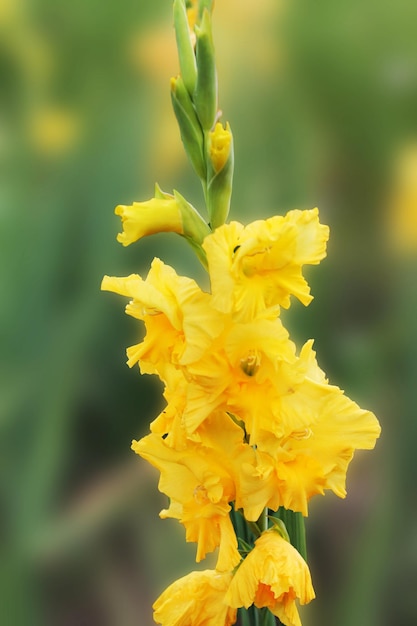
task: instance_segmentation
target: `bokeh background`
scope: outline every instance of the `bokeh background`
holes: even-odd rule
[[[99,291],[102,274],[146,273],[153,256],[159,256],[183,273],[202,278],[192,255],[181,238],[161,234],[125,249],[114,240],[120,226],[113,207],[152,197],[155,180],[168,192],[175,187],[199,208],[203,198],[185,157],[170,104],[169,79],[178,72],[170,0],[72,0],[2,0],[0,4],[0,121],[1,319],[0,436],[1,498],[0,623],[9,626],[151,626],[151,603],[168,583],[194,568],[194,547],[185,544],[183,530],[175,521],[157,518],[166,501],[157,490],[157,473],[130,452],[130,440],[144,435],[163,404],[159,382],[126,368],[124,348],[137,340],[138,324],[124,315],[122,298]],[[332,381],[379,417],[384,431],[374,453],[357,454],[349,475],[347,500],[330,495],[312,502],[307,528],[310,562],[318,598],[304,612],[305,625],[411,626],[417,623],[417,503],[415,486],[417,431],[417,3],[413,0],[290,0],[217,0],[214,21],[222,109],[234,132],[236,169],[231,217],[245,222],[298,208],[320,207],[321,219],[332,228],[327,260],[307,273],[316,299],[306,310],[295,303],[285,321],[300,342],[314,336],[319,362]]]

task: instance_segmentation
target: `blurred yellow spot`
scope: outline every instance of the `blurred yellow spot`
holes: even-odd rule
[[[170,21],[146,32],[140,31],[130,40],[127,50],[129,60],[136,69],[146,74],[152,95],[152,108],[149,123],[154,130],[153,140],[148,150],[147,159],[147,165],[149,169],[149,176],[154,178],[166,175],[174,175],[186,165],[186,159],[172,110],[171,103],[165,98],[167,87],[167,77],[177,75],[179,66],[174,30]],[[138,166],[143,170],[143,163]]]
[[[284,61],[285,52],[277,32],[278,25],[285,12],[288,3],[283,0],[260,0],[256,2],[242,2],[242,0],[228,0],[228,2],[218,2],[215,7],[213,21],[217,35],[215,39],[216,55],[218,62],[219,76],[223,85],[223,95],[229,89],[233,91],[241,80],[247,85],[251,85],[253,90],[255,84],[263,84],[270,80],[276,81],[277,73],[281,71],[281,67]],[[233,29],[229,28],[233,23]],[[245,70],[242,74],[242,66]]]
[[[394,166],[394,172],[392,190],[390,197],[388,217],[388,233],[390,242],[397,252],[404,254],[417,254],[417,143],[408,146],[400,151],[396,159]]]
[[[47,155],[55,155],[65,153],[73,147],[79,137],[80,126],[78,117],[73,113],[62,109],[52,108],[45,108],[34,113],[29,123],[29,139],[32,143],[34,147],[39,153]]]
[[[142,31],[133,36],[128,45],[128,56],[135,67],[142,71],[145,71],[153,80],[157,84],[165,80],[167,76],[175,75],[178,71],[178,58],[173,27],[171,23],[159,25],[158,26],[145,32]]]
[[[20,9],[20,4],[19,0],[0,0],[0,26],[10,21],[10,19],[15,17],[18,13]]]

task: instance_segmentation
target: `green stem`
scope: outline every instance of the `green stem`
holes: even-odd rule
[[[268,530],[268,508],[266,507],[263,512],[262,517],[262,531],[264,531]]]
[[[291,543],[298,551],[305,560],[307,560],[306,538],[304,518],[301,513],[286,509],[284,507],[280,507],[275,515],[277,517],[283,521],[287,529]]]
[[[239,609],[238,612],[238,618],[236,624],[239,626],[254,626],[254,625],[250,620],[250,616],[247,610],[245,609]]]
[[[259,617],[260,617],[259,610],[253,604],[248,610],[248,615],[250,616],[251,620],[251,626],[260,626]]]

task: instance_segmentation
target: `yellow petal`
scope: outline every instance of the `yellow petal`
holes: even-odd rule
[[[278,216],[265,220],[258,220],[245,227],[235,221],[218,228],[204,240],[203,247],[207,255],[214,305],[222,311],[233,311],[244,320],[259,314],[266,309],[282,306],[287,308],[290,303],[290,296],[295,295],[303,304],[308,304],[312,299],[308,285],[302,274],[302,267],[306,264],[317,264],[326,255],[326,244],[329,233],[328,227],[320,224],[317,209],[302,211],[291,211],[284,217]]]
[[[153,198],[144,202],[135,202],[131,205],[120,205],[116,207],[115,213],[120,216],[122,220],[123,232],[117,236],[117,240],[125,246],[130,244],[145,236],[160,232],[175,232],[181,234],[183,233],[183,226],[180,209],[176,200],[173,196],[169,198]]]
[[[226,602],[231,606],[236,608],[243,607],[247,608],[253,604],[259,608],[268,607],[274,615],[279,616],[283,624],[287,626],[301,626],[295,602],[297,598],[301,604],[309,603],[315,596],[308,567],[304,560],[294,547],[273,530],[265,532],[255,541],[255,546],[236,571],[226,595]]]
[[[215,570],[204,570],[191,573],[181,578],[170,585],[153,604],[155,622],[164,626],[176,626],[190,624],[197,626],[230,626],[235,623],[237,611],[226,604],[224,598],[232,576],[230,572],[221,573]]]

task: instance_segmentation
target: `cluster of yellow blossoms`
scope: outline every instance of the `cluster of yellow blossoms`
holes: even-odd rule
[[[215,569],[193,572],[170,585],[154,604],[154,621],[165,626],[227,626],[236,623],[238,609],[252,611],[254,625],[262,613],[264,625],[274,615],[284,626],[301,626],[296,600],[305,605],[315,596],[300,537],[301,522],[288,533],[284,520],[303,520],[311,497],[329,490],[344,498],[347,467],[356,449],[372,449],[381,429],[374,415],[361,409],[337,387],[330,385],[316,361],[311,340],[298,351],[281,321],[280,310],[289,307],[293,296],[306,306],[313,299],[302,271],[304,265],[316,265],[325,257],[329,228],[319,223],[318,209],[297,211],[244,225],[235,221],[225,224],[230,205],[233,169],[233,142],[230,127],[219,122],[211,17],[213,0],[174,0],[174,18],[181,73],[171,81],[171,96],[184,147],[202,183],[209,223],[177,192],[166,194],[157,185],[153,199],[115,208],[124,226],[117,239],[125,246],[157,231],[177,232],[189,242],[210,275],[210,292],[203,291],[194,280],[180,275],[156,257],[145,280],[136,273],[125,278],[104,277],[102,288],[130,298],[125,312],[145,324],[145,339],[127,349],[129,367],[139,364],[141,373],[156,374],[163,382],[166,407],[150,425],[150,434],[132,443],[133,450],[160,471],[159,489],[170,501],[160,517],[177,519],[185,528],[186,540],[197,544],[196,562],[218,549]]]
[[[303,264],[317,264],[325,255],[328,228],[319,223],[317,209],[297,211],[244,226],[237,222],[222,225],[204,239],[212,291],[206,294],[191,278],[178,276],[174,269],[155,257],[145,281],[137,273],[124,278],[104,277],[102,288],[131,298],[125,312],[143,322],[147,332],[142,342],[127,349],[129,367],[139,363],[141,373],[157,374],[164,383],[167,408],[151,423],[151,434],[132,444],[133,450],[161,471],[159,489],[170,498],[170,505],[160,516],[178,519],[186,529],[186,540],[197,543],[197,562],[219,547],[216,571],[197,572],[175,583],[155,604],[155,619],[162,624],[176,624],[171,610],[201,612],[201,594],[214,614],[206,624],[232,624],[236,607],[266,606],[287,625],[300,624],[294,604],[296,596],[304,603],[315,597],[306,565],[296,550],[273,529],[264,533],[233,576],[233,572],[242,560],[230,515],[231,507],[242,512],[246,521],[257,522],[265,508],[275,511],[281,506],[307,515],[309,498],[328,489],[344,497],[346,470],[356,448],[372,449],[380,431],[376,418],[346,397],[340,389],[329,384],[317,364],[311,340],[298,353],[280,319],[280,307],[287,308],[293,295],[306,305],[313,299],[302,273]],[[201,624],[198,619],[186,623]]]

